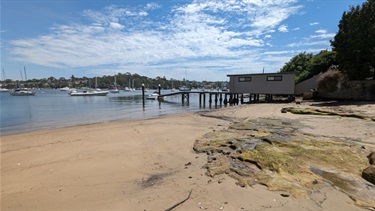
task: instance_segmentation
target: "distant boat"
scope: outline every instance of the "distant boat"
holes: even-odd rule
[[[119,91],[117,87],[116,74],[114,77],[114,88],[109,90],[110,93],[119,93]]]
[[[16,88],[15,88],[9,91],[10,95],[15,96],[32,96],[36,94],[36,91],[29,88],[24,87],[22,88],[18,87]],[[26,70],[24,66],[25,81],[27,81],[27,79]],[[21,76],[23,79],[22,74],[22,70],[21,72]]]
[[[2,84],[0,84],[0,92],[9,92],[9,89],[5,88],[2,87]],[[2,70],[2,81],[5,81],[6,79],[5,72],[3,68]]]
[[[15,88],[17,89],[13,89],[9,91],[10,95],[17,96],[31,96],[36,94],[37,93],[33,90],[28,88]]]
[[[174,87],[173,82],[173,78],[172,80],[172,87],[171,92],[175,92],[176,90]]]
[[[60,88],[60,91],[71,91],[70,87],[62,87],[64,88]]]
[[[187,83],[186,78],[185,80],[186,76],[186,67],[185,70],[185,77],[184,79],[185,85],[181,87],[179,87],[179,91],[191,91],[191,88],[187,87]]]
[[[109,92],[112,93],[119,93],[120,91],[116,88],[114,89],[110,89]]]
[[[151,100],[162,100],[166,99],[166,97],[160,98],[159,99],[159,95],[157,91],[155,91],[151,96],[150,94],[147,98],[146,96],[146,99]]]
[[[183,86],[179,88],[179,91],[191,91],[191,88],[184,86]]]
[[[105,96],[110,92],[108,91],[101,91],[101,90],[97,88],[97,78],[95,78],[96,82],[95,83],[95,89],[90,88],[78,91],[79,90],[75,90],[67,93],[71,96]],[[89,83],[90,85],[90,81],[89,79]]]
[[[0,87],[0,92],[9,92],[9,89]]]
[[[88,90],[76,91],[78,90],[67,93],[71,96],[105,96],[110,92],[106,91],[100,91],[89,89]]]

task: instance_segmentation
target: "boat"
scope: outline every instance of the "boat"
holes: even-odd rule
[[[179,87],[179,91],[191,91],[191,87],[190,89],[187,85],[187,80],[185,79],[186,77],[186,67],[185,69],[185,78],[183,80],[185,83],[185,85],[181,87]]]
[[[60,88],[60,91],[71,91],[70,87],[62,87],[64,88]]]
[[[165,96],[162,98],[159,97],[159,93],[156,91],[151,95],[147,96],[146,99],[151,100],[164,100],[167,98]]]
[[[112,93],[119,93],[119,91],[117,87],[116,74],[114,77],[114,88],[110,89],[109,92]]]
[[[184,86],[183,86],[179,88],[179,91],[191,91],[191,88]]]
[[[9,89],[1,87],[4,85],[2,84],[0,84],[0,92],[9,92]],[[6,78],[4,69],[2,69],[2,81],[5,82]]]
[[[119,93],[120,91],[116,88],[114,89],[110,89],[109,92],[112,93]]]
[[[13,89],[12,89],[9,91],[10,95],[15,96],[32,96],[36,94],[36,91],[32,89],[24,87],[17,87]],[[25,81],[27,81],[26,69],[24,66]],[[23,80],[22,72],[23,71],[19,71],[21,72],[21,76]]]
[[[0,92],[9,92],[9,89],[6,88],[2,88],[0,85]]]
[[[67,93],[71,96],[105,96],[110,92],[108,91],[101,91],[101,89],[97,88],[97,80],[96,78],[95,89],[89,88],[88,88],[81,90],[74,90]],[[89,79],[89,83],[90,85],[90,81]]]
[[[176,90],[173,85],[173,78],[172,80],[172,89],[169,91],[173,92],[177,91]]]
[[[17,88],[13,89],[9,91],[10,95],[17,96],[32,96],[36,94],[37,93],[33,90],[28,88]]]
[[[79,90],[77,90],[67,93],[71,96],[105,96],[110,92],[106,91],[101,91],[90,89],[86,90],[77,91]]]

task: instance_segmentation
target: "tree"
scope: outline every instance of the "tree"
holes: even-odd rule
[[[319,53],[315,55],[311,54],[307,54],[304,52],[299,54],[294,57],[282,67],[280,72],[288,72],[290,71],[297,72],[296,83],[298,83],[320,73],[326,72],[332,65],[337,65],[336,58],[336,52],[324,50]]]
[[[307,69],[308,67],[308,65],[313,56],[313,54],[311,53],[306,54],[306,52],[302,52],[295,56],[280,69],[280,72],[299,72],[299,73]]]
[[[362,80],[369,77],[375,77],[375,4],[375,0],[368,0],[360,6],[353,7],[352,6],[348,12],[344,12],[338,26],[340,31],[335,35],[334,40],[331,40],[331,45],[337,53],[336,57],[340,70],[347,74],[350,79],[357,80]]]

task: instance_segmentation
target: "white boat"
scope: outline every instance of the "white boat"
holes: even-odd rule
[[[182,87],[181,88],[180,86],[179,91],[191,91],[191,88],[184,86]]]
[[[30,96],[35,95],[36,92],[35,91],[28,88],[15,88],[17,89],[13,89],[9,91],[10,94],[14,96]]]
[[[186,67],[185,69],[185,78],[183,80],[185,84],[184,86],[180,87],[179,86],[179,91],[191,91],[191,87],[190,89],[187,85],[187,80],[185,79],[186,77]]]
[[[119,93],[120,91],[116,88],[114,89],[110,89],[109,92],[112,93]]]
[[[60,88],[60,91],[71,91],[70,87],[62,87],[64,88]]]
[[[9,92],[9,89],[1,87],[4,85],[2,84],[0,84],[0,92]],[[2,69],[2,81],[5,82],[6,78],[4,69]]]
[[[110,92],[106,91],[99,91],[90,89],[89,90],[85,90],[77,91],[77,90],[67,93],[71,96],[105,96]]]
[[[119,93],[119,91],[117,87],[117,85],[116,74],[114,77],[114,88],[110,89],[109,92],[112,93]]]
[[[9,92],[9,89],[4,88],[0,87],[0,92]]]
[[[19,87],[12,89],[9,91],[10,95],[17,96],[32,96],[36,94],[36,91],[32,89],[24,87],[20,88],[22,87]],[[26,69],[24,66],[25,81],[27,81]],[[23,79],[22,75],[22,71],[20,71],[21,72],[21,76]]]
[[[167,97],[160,98],[158,92],[155,91],[152,95],[147,96],[146,99],[151,100],[165,100],[166,98]]]

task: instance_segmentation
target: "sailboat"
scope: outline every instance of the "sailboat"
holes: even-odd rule
[[[110,93],[119,93],[119,91],[117,87],[116,75],[114,75],[114,88],[109,90]]]
[[[101,91],[101,90],[97,88],[97,79],[96,77],[95,89],[91,89],[91,88],[79,91],[74,91],[67,93],[71,96],[105,96],[110,92],[106,91]],[[90,85],[90,82],[89,83]]]
[[[181,87],[179,87],[179,91],[191,91],[191,88],[187,87],[187,83],[186,78],[185,80],[186,76],[186,67],[185,70],[185,77],[184,79],[185,85]]]
[[[20,88],[22,87],[18,87],[16,88],[15,88],[9,91],[10,95],[17,96],[32,96],[36,94],[37,93],[33,90],[29,88],[24,87]],[[27,80],[26,70],[24,66],[25,80],[26,82]],[[21,72],[21,76],[23,79],[22,74],[22,70]]]
[[[2,87],[2,84],[0,84],[0,92],[9,92],[9,89],[5,88]],[[4,69],[2,69],[2,81],[5,82],[6,78]]]
[[[173,82],[173,78],[172,80],[172,87],[171,92],[175,92],[176,90],[174,87]]]

